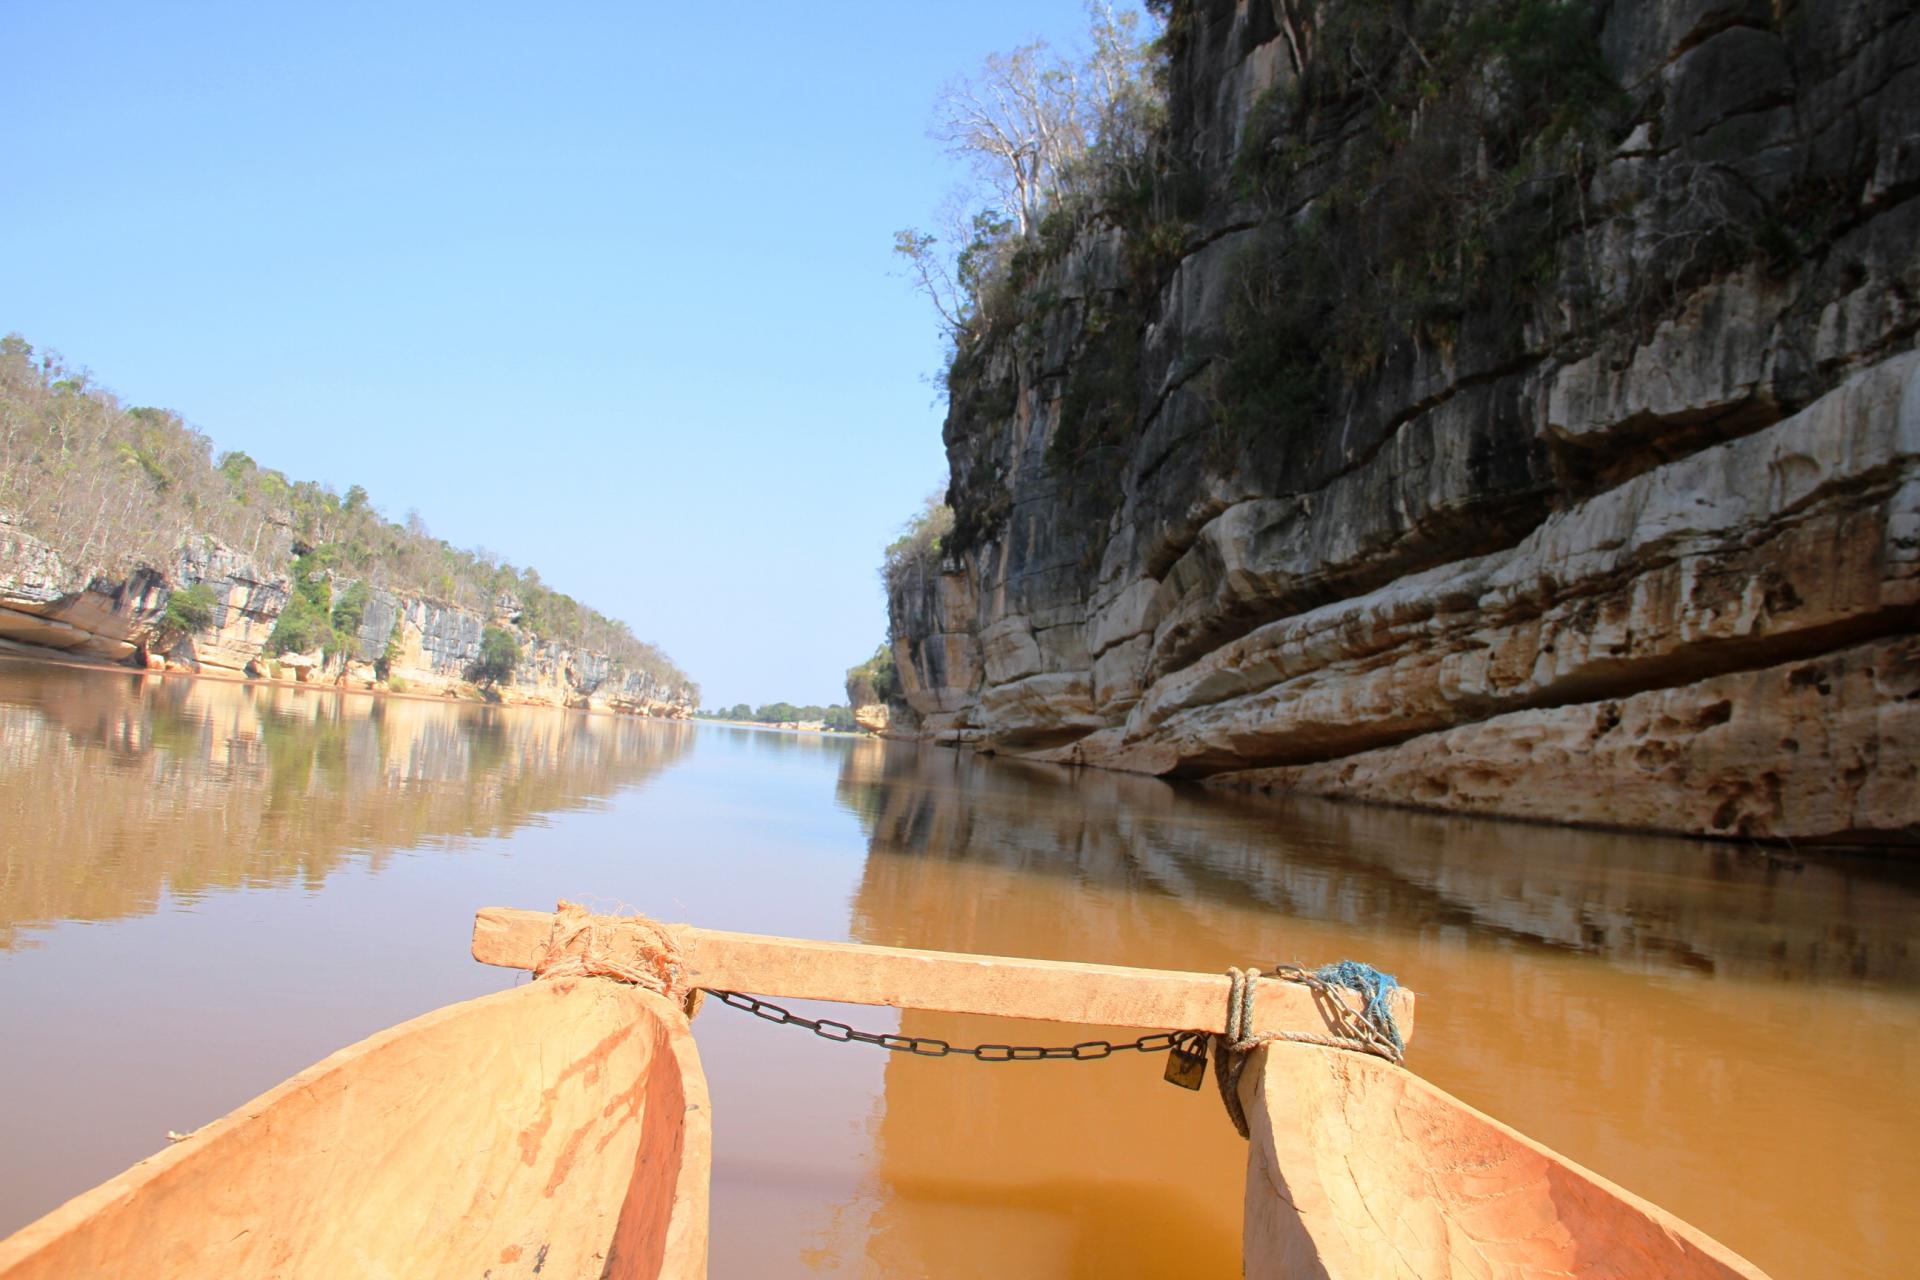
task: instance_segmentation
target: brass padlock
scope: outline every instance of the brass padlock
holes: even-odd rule
[[[1199,1090],[1203,1084],[1207,1062],[1208,1036],[1196,1032],[1184,1034],[1175,1040],[1169,1052],[1163,1078],[1168,1082],[1190,1090]]]

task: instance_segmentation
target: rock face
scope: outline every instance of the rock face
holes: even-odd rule
[[[453,696],[476,695],[464,673],[479,655],[481,635],[493,619],[432,599],[370,589],[354,651],[325,658],[319,652],[265,658],[262,651],[291,592],[287,578],[266,574],[238,553],[207,540],[184,547],[167,574],[144,568],[119,583],[97,580],[76,591],[65,585],[72,580],[53,551],[0,512],[0,638],[83,656],[162,668],[277,675],[301,683],[330,683],[363,689],[387,686],[374,667],[395,646],[389,673],[396,689]],[[507,702],[618,711],[681,719],[692,716],[691,691],[662,684],[646,673],[627,669],[607,655],[522,635],[522,661],[497,695]],[[204,582],[214,591],[213,622],[207,630],[179,640],[160,625],[173,589]],[[166,643],[165,655],[149,650]]]
[[[6,513],[0,513],[0,638],[112,661],[134,659],[161,637],[158,625],[171,595],[170,582],[183,586],[202,582],[213,589],[215,600],[212,627],[178,644],[167,656],[187,667],[207,666],[239,672],[259,655],[289,594],[287,579],[264,574],[244,557],[209,540],[182,548],[169,575],[143,568],[122,581],[95,580],[76,591],[70,585],[75,579],[53,550],[22,528]]]
[[[1593,47],[1619,97],[1614,122],[1572,154],[1525,290],[1473,293],[1445,322],[1414,329],[1385,317],[1374,340],[1306,414],[1265,394],[1294,374],[1278,358],[1248,398],[1249,353],[1281,323],[1246,305],[1261,278],[1302,279],[1330,210],[1370,210],[1410,198],[1366,99],[1302,116],[1338,6],[1206,3],[1177,6],[1171,68],[1172,152],[1195,192],[1172,250],[1143,287],[1138,229],[1092,219],[1024,285],[1014,317],[961,351],[946,434],[958,531],[944,563],[890,596],[896,663],[921,737],[1042,759],[1455,810],[1726,836],[1920,840],[1920,710],[1911,637],[1920,618],[1920,111],[1920,18],[1905,4],[1846,0],[1803,22],[1763,4],[1686,1],[1600,7]],[[1250,193],[1248,174],[1284,152],[1283,193]],[[1297,131],[1259,144],[1274,103],[1296,112]],[[1103,394],[1129,409],[1095,433],[1087,407]],[[1484,81],[1511,85],[1521,73],[1491,56]]]

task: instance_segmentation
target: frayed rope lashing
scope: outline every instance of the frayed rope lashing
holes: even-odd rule
[[[1255,985],[1261,974],[1257,968],[1228,968],[1229,988],[1225,1033],[1211,1037],[1216,1081],[1230,1119],[1243,1139],[1251,1133],[1237,1090],[1249,1053],[1265,1043],[1281,1040],[1372,1054],[1399,1065],[1404,1057],[1404,1040],[1393,1015],[1389,998],[1398,985],[1396,978],[1358,961],[1344,960],[1312,970],[1289,964],[1276,965],[1271,976],[1309,987],[1314,993],[1317,1006],[1333,1030],[1328,1034],[1282,1031],[1254,1032],[1252,1028]],[[1357,1012],[1338,992],[1340,987],[1360,993],[1363,1005]]]
[[[536,979],[572,977],[603,977],[638,986],[687,1007],[699,994],[688,984],[688,969],[677,939],[669,928],[643,916],[595,916],[582,905],[562,900],[558,903],[546,947],[533,970]]]

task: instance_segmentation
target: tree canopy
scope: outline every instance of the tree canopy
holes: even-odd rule
[[[902,587],[915,575],[923,576],[937,564],[944,540],[953,530],[955,523],[954,512],[937,496],[929,496],[920,510],[903,525],[900,534],[884,551],[881,576],[891,595]]]
[[[899,696],[899,684],[892,649],[883,642],[868,661],[847,669],[845,685],[849,703],[855,707],[891,702]]]
[[[510,631],[495,625],[489,625],[483,631],[479,655],[468,669],[467,678],[483,686],[494,686],[510,680],[521,659],[521,652],[517,641]]]
[[[205,583],[198,583],[171,591],[162,620],[162,627],[172,633],[189,636],[203,631],[212,625],[217,602],[213,589]]]

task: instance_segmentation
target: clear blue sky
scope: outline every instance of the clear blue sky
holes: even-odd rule
[[[10,126],[0,197],[0,328],[59,351],[130,403],[173,407],[215,441],[298,477],[365,487],[391,519],[417,507],[433,531],[460,546],[483,545],[631,625],[702,681],[706,703],[839,700],[842,669],[872,652],[886,625],[874,566],[899,524],[946,476],[930,372],[939,351],[934,316],[892,265],[891,232],[923,224],[962,174],[925,133],[938,86],[1032,35],[1071,45],[1084,22],[1073,1],[807,5],[79,3],[11,0],[0,6],[0,117]]]

